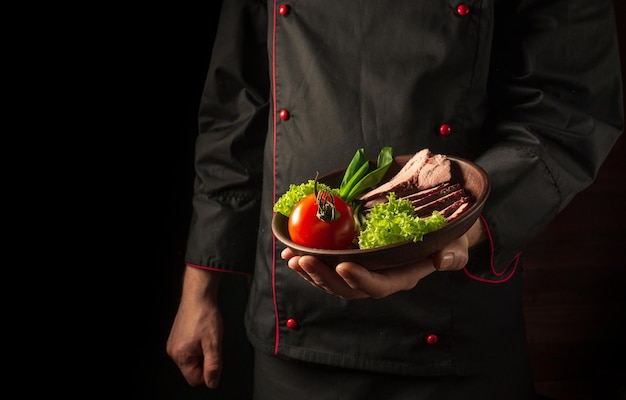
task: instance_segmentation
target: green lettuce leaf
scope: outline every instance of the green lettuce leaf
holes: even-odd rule
[[[411,240],[415,242],[423,240],[424,235],[442,227],[447,223],[446,219],[438,211],[434,211],[430,217],[422,218],[415,216],[413,207],[411,201],[400,199],[396,199],[395,193],[391,193],[387,196],[389,202],[376,205],[367,213],[363,222],[364,228],[360,233],[358,242],[361,249],[373,248]]]
[[[287,217],[289,217],[294,206],[303,198],[315,191],[315,180],[308,180],[307,182],[298,185],[294,184],[290,184],[288,191],[283,194],[276,202],[273,207],[273,211],[280,213]],[[317,182],[318,191],[329,191],[334,195],[338,195],[339,190],[331,188],[323,183]]]

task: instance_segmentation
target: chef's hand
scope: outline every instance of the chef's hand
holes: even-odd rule
[[[282,258],[288,260],[289,267],[314,286],[344,299],[377,298],[383,298],[397,292],[412,289],[423,278],[436,271],[453,271],[461,269],[466,265],[468,258],[468,240],[466,234],[451,243],[431,258],[412,264],[375,271],[370,271],[358,264],[350,262],[342,262],[333,269],[322,261],[312,256],[297,256],[288,248],[281,253]]]
[[[322,261],[312,256],[297,256],[287,247],[281,254],[282,258],[288,261],[289,268],[295,271],[303,278],[316,287],[344,299],[383,298],[400,291],[410,290],[416,286],[419,281],[428,275],[436,271],[455,271],[464,268],[468,261],[469,255],[469,247],[476,244],[484,239],[484,232],[481,224],[477,223],[468,232],[439,251],[430,258],[408,265],[375,271],[370,271],[361,265],[349,262],[340,263],[333,269]]]
[[[183,284],[183,292],[177,313],[167,341],[166,352],[176,364],[189,385],[194,386],[204,385],[213,389],[219,385],[222,369],[222,348],[223,322],[217,301],[217,295],[221,273],[208,271],[186,266]]]

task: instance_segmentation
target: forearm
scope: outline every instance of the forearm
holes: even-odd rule
[[[186,301],[194,302],[199,301],[207,301],[217,302],[217,297],[219,286],[221,280],[222,272],[206,270],[189,266],[187,266],[183,278],[183,285],[181,302]]]

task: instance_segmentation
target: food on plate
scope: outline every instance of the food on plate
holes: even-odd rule
[[[451,180],[451,166],[450,161],[445,155],[437,154],[433,155],[429,149],[424,149],[419,151],[408,160],[397,174],[393,176],[390,180],[370,191],[365,193],[358,198],[362,201],[368,201],[380,197],[386,197],[387,193],[394,192],[398,196],[402,196],[417,192],[417,191],[430,188],[447,181]]]
[[[426,234],[442,227],[460,216],[470,207],[471,199],[459,182],[452,182],[453,173],[451,163],[446,155],[432,153],[428,148],[418,151],[390,178],[382,182],[393,160],[391,148],[386,146],[380,152],[375,166],[364,157],[363,149],[358,149],[344,173],[340,186],[333,188],[315,179],[299,185],[292,184],[287,192],[275,202],[274,211],[288,217],[289,233],[292,242],[309,247],[323,249],[368,249],[406,241],[421,241]],[[351,220],[349,224],[345,218],[348,214]]]
[[[333,189],[326,185],[315,180],[309,180],[306,182],[298,185],[294,184],[290,184],[288,191],[277,200],[273,207],[273,211],[277,212],[289,217],[293,209],[298,202],[306,196],[314,193],[316,183],[319,190],[329,191],[335,195],[339,195],[339,189]]]
[[[410,201],[413,206],[415,215],[422,218],[430,216],[434,211],[439,211],[449,223],[463,213],[469,206],[471,200],[460,183],[451,183],[452,176],[451,161],[443,154],[432,154],[429,149],[423,149],[415,154],[389,181],[360,196],[359,200],[364,202],[362,212],[366,215],[374,205],[387,202],[389,193],[394,193],[397,198]]]
[[[307,247],[340,250],[349,248],[355,238],[357,232],[355,221],[350,206],[338,196],[334,195],[328,191],[317,191],[306,196],[295,205],[288,219],[288,232],[293,242]]]
[[[390,192],[386,202],[374,205],[365,216],[364,228],[360,233],[358,237],[358,246],[362,249],[373,248],[401,242],[411,240],[415,242],[423,240],[424,235],[442,227],[447,223],[446,219],[436,210],[432,212],[432,215],[425,217],[420,217],[415,214],[414,209],[410,201],[401,199],[396,199],[394,192]]]

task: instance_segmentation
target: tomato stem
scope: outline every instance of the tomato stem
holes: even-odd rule
[[[318,177],[319,173],[316,173],[314,184],[314,190],[316,201],[318,207],[316,215],[319,220],[326,222],[332,222],[337,220],[341,216],[340,212],[336,209],[335,202],[333,194],[326,190],[318,191],[317,185],[318,181]]]

